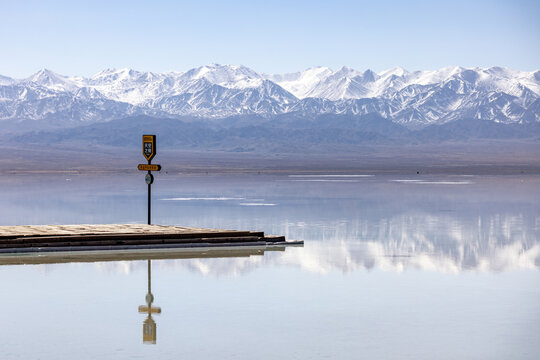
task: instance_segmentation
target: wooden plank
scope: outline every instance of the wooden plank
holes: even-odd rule
[[[40,225],[36,226],[32,225],[14,226],[0,226],[0,239],[8,239],[32,237],[55,236],[55,237],[80,235],[133,234],[186,234],[184,235],[207,233],[216,236],[234,236],[250,234],[256,236],[264,236],[264,232],[259,232],[232,230],[216,229],[191,228],[175,226],[153,225],[131,224],[108,224],[106,225]]]
[[[201,232],[205,230],[209,232],[221,232],[227,230],[215,229],[191,228],[188,227],[174,226],[136,224],[82,224],[80,225],[29,225],[7,226],[0,226],[0,237],[25,236],[56,235],[89,234],[122,233],[150,233],[154,232],[165,233],[182,233]]]
[[[263,238],[251,236],[245,236],[243,237],[228,237],[206,238],[166,239],[158,238],[148,239],[140,237],[137,239],[130,238],[112,239],[105,238],[103,239],[96,238],[91,241],[81,240],[83,239],[66,241],[62,238],[57,239],[53,238],[38,242],[28,242],[5,244],[0,244],[0,249],[34,247],[42,247],[87,246],[123,245],[165,244],[176,244],[199,243],[209,243],[213,244],[222,243],[246,243],[264,241]]]
[[[38,242],[63,241],[89,241],[105,239],[111,240],[134,239],[188,239],[205,237],[203,238],[238,237],[264,237],[264,233],[260,232],[232,232],[226,231],[228,232],[204,232],[182,233],[175,234],[173,233],[152,233],[142,234],[138,233],[97,234],[87,235],[83,234],[55,236],[56,235],[38,236],[30,236],[8,239],[1,239],[0,244],[12,244]]]

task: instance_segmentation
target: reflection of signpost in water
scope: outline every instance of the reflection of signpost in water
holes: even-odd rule
[[[161,171],[161,165],[152,165],[151,162],[157,152],[156,147],[156,135],[143,135],[143,155],[148,160],[148,164],[138,164],[138,170],[143,171],[148,171],[145,177],[145,181],[148,185],[148,224],[151,225],[151,185],[154,179],[150,171]]]
[[[152,318],[152,313],[161,313],[161,307],[152,307],[152,305],[154,298],[151,292],[151,260],[148,260],[148,292],[145,299],[146,299],[147,306],[141,305],[138,309],[139,313],[148,313],[147,317],[143,323],[143,343],[148,344],[155,344],[157,336],[156,332],[157,328],[155,321]]]

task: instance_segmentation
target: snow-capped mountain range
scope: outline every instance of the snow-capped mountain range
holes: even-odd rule
[[[540,122],[540,71],[527,72],[498,67],[478,68],[447,67],[439,70],[410,72],[399,67],[378,73],[369,70],[361,72],[347,66],[335,71],[325,67],[318,67],[295,73],[272,75],[260,73],[243,66],[213,64],[196,68],[183,72],[154,73],[123,69],[106,69],[90,77],[66,76],[44,69],[25,79],[15,79],[0,75],[0,120],[45,120],[82,123],[102,122],[134,115],[146,115],[171,118],[187,115],[206,118],[223,118],[238,115],[254,114],[265,117],[283,114],[296,114],[307,117],[325,114],[338,114],[357,115],[375,114],[410,128],[420,128],[433,124],[442,124],[456,120],[471,119],[487,120],[499,123],[525,123]]]

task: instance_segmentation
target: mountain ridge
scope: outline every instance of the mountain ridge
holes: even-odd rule
[[[370,70],[359,71],[349,67],[343,67],[335,71],[325,67],[316,67],[295,73],[271,75],[257,72],[245,66],[211,64],[180,72],[161,73],[141,72],[131,69],[106,69],[90,77],[66,76],[44,69],[24,79],[15,79],[0,75],[0,123],[27,121],[48,121],[69,125],[97,123],[129,116],[145,115],[158,118],[176,118],[188,115],[201,118],[223,119],[238,115],[255,115],[270,118],[278,115],[289,114],[311,117],[327,114],[363,116],[373,113],[410,129],[419,129],[432,125],[440,125],[463,119],[476,119],[506,124],[520,124],[540,122],[540,71],[525,72],[501,67],[481,68],[446,67],[442,69],[410,72],[402,68],[395,68],[376,73]]]

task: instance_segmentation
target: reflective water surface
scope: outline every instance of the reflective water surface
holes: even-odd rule
[[[187,258],[97,258],[82,262],[0,266],[2,320],[0,350],[1,359],[98,359],[136,358],[333,359],[381,358],[386,359],[537,359],[540,345],[540,176],[454,176],[354,174],[206,175],[157,174],[153,191],[153,223],[249,230],[258,230],[304,240],[306,245],[274,251]],[[146,186],[143,175],[3,175],[0,179],[0,225],[82,223],[143,223],[146,219]]]

